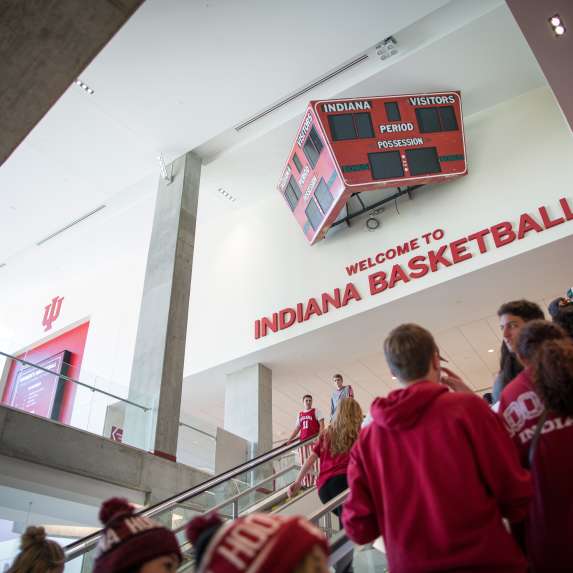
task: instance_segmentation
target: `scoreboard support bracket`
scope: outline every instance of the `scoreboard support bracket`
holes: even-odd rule
[[[365,213],[376,209],[386,204],[396,200],[404,195],[408,195],[409,199],[413,199],[413,191],[424,186],[425,185],[413,185],[415,186],[410,186],[403,189],[398,188],[398,192],[371,205],[367,206],[364,203],[359,193],[352,194],[350,198],[355,197],[357,198],[361,205],[361,209],[357,211],[350,213],[349,202],[347,204],[348,215],[334,222],[331,226],[331,228],[344,223],[350,226],[350,220]]]

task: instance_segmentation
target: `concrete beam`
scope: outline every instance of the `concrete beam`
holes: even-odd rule
[[[25,461],[84,477],[145,493],[146,503],[153,503],[192,487],[209,479],[210,475],[195,469],[160,458],[151,454],[108,439],[4,406],[0,406],[0,455]]]
[[[144,0],[0,0],[0,59],[1,65],[0,99],[0,166],[13,151],[141,4]]]

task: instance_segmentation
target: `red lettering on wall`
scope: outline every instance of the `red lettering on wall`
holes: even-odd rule
[[[472,253],[467,251],[467,238],[463,238],[452,242],[449,246],[450,248],[453,263],[457,264],[473,257]]]
[[[318,303],[315,298],[311,298],[308,302],[306,310],[304,315],[304,319],[302,320],[306,321],[314,314],[318,315],[322,315],[322,313]]]
[[[573,220],[573,212],[566,198],[561,198],[559,201],[560,204],[564,214],[567,221]]]
[[[361,301],[361,297],[358,291],[353,283],[348,283],[346,286],[342,302],[342,306],[346,306],[351,300]]]
[[[448,248],[446,244],[435,251],[429,251],[428,253],[430,268],[432,272],[436,272],[438,269],[438,264],[442,264],[443,266],[448,267],[452,265],[452,262],[445,258],[444,254],[447,248]]]
[[[467,237],[469,242],[474,240],[477,242],[480,253],[483,254],[487,251],[487,245],[484,238],[486,235],[490,233],[490,229],[484,229],[480,231],[472,234]]]
[[[293,308],[286,308],[279,311],[279,329],[282,330],[291,326],[296,322],[296,312]]]
[[[386,273],[382,271],[371,274],[368,277],[370,294],[372,295],[377,294],[384,291],[388,286],[386,279]]]
[[[525,213],[520,216],[517,238],[521,240],[529,232],[533,230],[539,233],[544,230],[542,226],[538,224],[532,216],[526,213]]]
[[[408,261],[408,268],[413,271],[410,273],[410,277],[414,279],[423,277],[429,272],[429,268],[425,256],[415,256]]]
[[[389,282],[389,288],[393,288],[398,281],[408,282],[411,280],[399,264],[395,264],[392,268],[391,274]]]
[[[516,240],[516,235],[510,222],[505,221],[491,227],[491,231],[495,246],[499,248],[511,243]]]
[[[335,308],[340,308],[341,304],[341,296],[339,288],[335,288],[334,293],[334,297],[327,293],[322,293],[322,312],[326,314],[329,310],[329,306],[333,306]]]
[[[546,207],[540,207],[539,212],[541,216],[543,222],[543,226],[547,229],[557,226],[565,222],[565,218],[561,217],[552,220],[549,215]]]

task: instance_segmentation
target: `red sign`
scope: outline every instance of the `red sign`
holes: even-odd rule
[[[454,91],[438,93],[351,99],[312,101],[308,107],[278,187],[302,229],[308,241],[312,244],[323,238],[353,193],[371,191],[383,188],[441,182],[467,174],[460,93]]]
[[[50,304],[45,307],[42,323],[44,327],[44,331],[48,331],[52,328],[52,324],[59,316],[62,302],[65,298],[56,296],[52,300]]]

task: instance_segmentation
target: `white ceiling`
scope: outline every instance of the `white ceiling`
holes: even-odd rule
[[[257,201],[264,192],[275,193],[274,186],[304,107],[309,98],[347,97],[444,89],[461,89],[466,116],[546,83],[503,0],[355,0],[352,5],[342,0],[290,0],[147,0],[85,71],[81,79],[96,91],[92,96],[72,85],[0,170],[0,263],[28,265],[30,273],[38,273],[36,242],[101,204],[109,206],[93,218],[117,216],[155,189],[159,152],[169,161],[193,148],[205,161],[199,212],[200,222]],[[495,281],[507,282],[510,261],[447,283],[393,304],[392,308],[370,312],[224,366],[216,372],[217,383],[201,384],[200,402],[193,398],[193,410],[222,422],[222,382],[225,373],[258,359],[273,368],[275,435],[288,431],[299,405],[295,397],[311,390],[322,408],[327,408],[333,370],[341,371],[353,385],[365,406],[373,397],[393,387],[379,350],[382,337],[404,309],[417,308],[416,318],[433,327],[444,353],[476,389],[487,386],[495,369],[496,356],[486,349],[500,345],[493,315],[501,300],[518,294],[490,288]],[[364,52],[373,56],[373,45],[392,34],[400,46],[400,55],[383,63],[373,57],[238,134],[232,127]],[[116,253],[113,237],[98,236],[99,256],[130,257],[130,252]],[[532,282],[522,294],[538,299],[553,295],[553,287]],[[549,265],[553,259],[532,252],[525,255],[530,273],[533,264]],[[238,198],[237,204],[223,203],[216,189],[225,186]],[[446,296],[460,302],[437,314],[435,302]],[[203,380],[198,376],[185,382],[185,392],[190,392]],[[254,169],[260,170],[264,185],[251,185]],[[559,265],[552,266],[557,281],[564,272]],[[67,231],[62,237],[74,244],[74,231]],[[126,225],[126,233],[138,222],[132,217]]]
[[[435,89],[462,89],[466,116],[545,83],[542,75],[503,0],[410,0],[398,3],[387,0],[357,0],[350,11],[343,0],[282,2],[265,0],[147,0],[84,72],[81,79],[96,90],[92,96],[73,84],[0,170],[0,264],[37,255],[37,242],[98,206],[109,206],[95,216],[108,217],[115,203],[138,198],[128,190],[139,186],[143,193],[153,192],[158,174],[157,154],[163,153],[167,162],[192,148],[208,162],[202,182],[199,221],[217,216],[232,206],[221,202],[218,187],[230,187],[239,200],[236,209],[258,198],[243,174],[264,165],[269,182],[268,192],[273,192],[279,167],[275,149],[287,149],[308,99]],[[238,134],[232,127],[364,52],[369,59]],[[399,56],[383,62],[374,57],[374,44],[393,33],[401,47]],[[246,149],[248,163],[241,165],[221,161],[227,149],[250,142]]]

